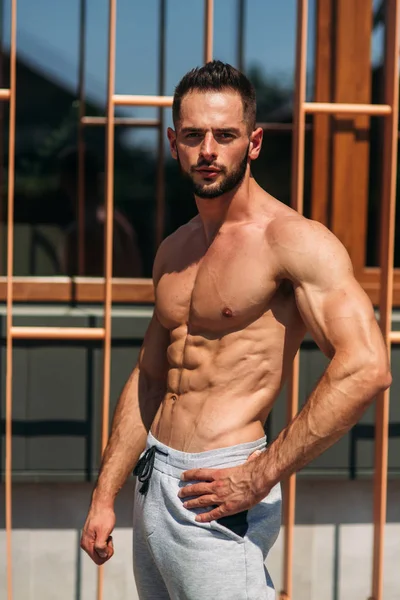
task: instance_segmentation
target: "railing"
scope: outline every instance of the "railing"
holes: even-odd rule
[[[159,96],[115,95],[116,0],[109,0],[109,34],[107,115],[103,117],[90,117],[84,115],[84,72],[80,70],[79,192],[78,196],[79,250],[79,272],[84,272],[84,185],[83,172],[84,156],[83,127],[106,125],[106,213],[104,297],[104,323],[102,328],[65,328],[19,327],[13,326],[13,309],[14,287],[19,282],[13,276],[14,188],[16,74],[16,34],[17,0],[11,1],[10,89],[0,89],[0,100],[10,102],[8,186],[8,224],[6,293],[7,297],[6,440],[5,475],[6,513],[7,599],[12,600],[12,426],[12,352],[14,339],[103,340],[104,346],[101,450],[105,449],[108,435],[110,383],[112,280],[113,217],[114,197],[114,126],[145,126],[163,128],[162,107],[170,107],[173,99],[163,95],[164,81],[163,66],[160,73]],[[378,115],[385,119],[383,165],[381,259],[380,324],[389,352],[392,343],[400,343],[400,333],[391,331],[391,314],[392,308],[395,193],[398,129],[398,71],[397,67],[399,0],[387,0],[385,105],[318,103],[308,103],[305,98],[307,23],[307,0],[298,0],[296,60],[296,74],[292,169],[292,205],[298,212],[303,213],[305,117],[307,113],[353,114]],[[385,391],[379,398],[377,404],[374,497],[374,546],[372,600],[383,600],[383,533],[386,516],[386,490],[389,392]],[[285,535],[283,590],[280,599],[292,599],[293,539],[295,512],[296,476],[292,475],[286,485],[284,523]],[[155,106],[161,109],[157,120],[124,119],[115,117],[115,106]],[[293,365],[289,386],[287,417],[290,421],[298,410],[298,393],[299,359],[297,355]],[[212,60],[213,18],[213,0],[205,0],[204,61]],[[158,211],[163,214],[163,181],[161,172],[163,159],[162,153],[159,158]],[[163,52],[163,24],[165,20],[165,0],[160,0],[160,59]],[[84,53],[85,0],[81,2],[81,60]],[[98,569],[97,599],[102,600],[104,576],[103,569]],[[142,296],[151,302],[152,295],[146,282],[137,280],[136,285],[146,287]],[[157,220],[157,242],[162,240],[162,217]],[[68,287],[68,280],[59,283]]]

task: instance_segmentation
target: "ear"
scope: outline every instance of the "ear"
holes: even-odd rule
[[[250,136],[250,142],[249,159],[253,160],[257,159],[260,153],[262,144],[263,136],[263,130],[260,126],[259,128],[255,129]]]
[[[176,133],[173,129],[169,127],[167,131],[167,134],[170,146],[170,149],[172,157],[176,160],[177,158],[176,137]]]

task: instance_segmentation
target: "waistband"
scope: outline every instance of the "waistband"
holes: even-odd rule
[[[146,446],[146,450],[152,447],[156,448],[154,459],[154,468],[159,471],[172,476],[179,478],[182,472],[188,470],[198,468],[220,468],[237,466],[245,462],[250,455],[257,450],[265,450],[267,442],[266,435],[254,441],[226,447],[214,449],[197,453],[188,453],[177,450],[162,443],[158,440],[149,432]]]

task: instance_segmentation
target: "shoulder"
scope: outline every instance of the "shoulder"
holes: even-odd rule
[[[289,212],[284,211],[276,216],[268,225],[266,234],[269,246],[273,254],[282,277],[295,281],[320,279],[324,277],[331,280],[352,273],[352,265],[345,247],[331,231],[319,222],[308,219],[289,209]]]
[[[170,261],[173,260],[182,249],[191,239],[194,234],[201,227],[201,223],[198,217],[196,216],[187,223],[180,227],[162,241],[157,251],[153,266],[153,278],[155,285],[161,277]]]

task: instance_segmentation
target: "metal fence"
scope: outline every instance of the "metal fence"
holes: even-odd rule
[[[10,89],[0,89],[0,100],[9,102],[8,226],[7,263],[6,436],[5,468],[6,520],[7,600],[13,599],[12,576],[12,383],[13,370],[12,359],[13,339],[104,340],[102,432],[101,451],[105,447],[108,436],[110,384],[112,283],[113,214],[114,194],[114,126],[157,126],[162,137],[164,125],[162,108],[172,106],[172,97],[164,96],[165,14],[165,0],[160,0],[159,57],[160,61],[159,96],[115,95],[116,0],[109,0],[109,34],[107,115],[103,118],[86,117],[84,113],[84,70],[86,3],[81,1],[80,60],[79,175],[78,213],[79,236],[79,265],[84,265],[84,146],[83,127],[106,125],[106,199],[104,321],[102,328],[13,327],[13,284],[14,184],[15,149],[16,61],[17,0],[11,0]],[[292,207],[303,213],[305,124],[306,113],[357,114],[382,116],[384,120],[383,166],[381,204],[381,238],[380,324],[389,352],[392,343],[400,343],[400,334],[391,331],[395,208],[398,132],[398,47],[399,0],[387,0],[385,55],[385,105],[371,105],[306,102],[307,0],[297,0],[297,13],[296,69],[292,169]],[[374,536],[373,569],[371,600],[383,600],[383,548],[386,511],[389,390],[377,399],[374,496]],[[292,599],[293,538],[295,514],[296,478],[293,474],[285,484],[284,541],[284,572],[281,599]],[[160,108],[158,120],[116,119],[115,106],[151,106]],[[158,164],[156,241],[161,242],[164,207],[163,146],[160,136]],[[204,0],[204,62],[211,60],[213,55],[213,0]],[[298,410],[299,354],[296,355],[289,384],[287,416],[290,421]],[[103,568],[98,569],[97,600],[103,599]],[[238,5],[243,13],[243,2]]]

